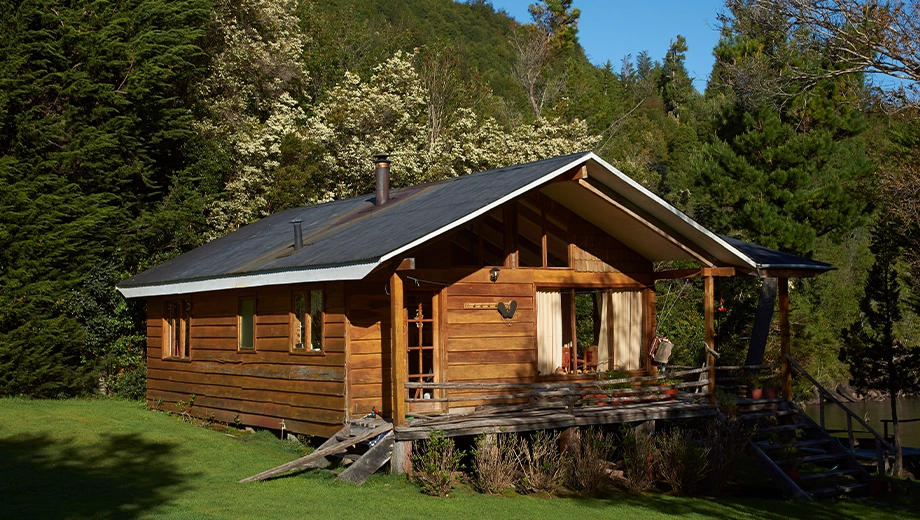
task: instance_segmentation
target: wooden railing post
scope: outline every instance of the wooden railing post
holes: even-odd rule
[[[403,282],[398,273],[394,272],[391,276],[389,285],[391,302],[391,362],[392,366],[393,422],[394,426],[406,426],[406,403],[407,393],[405,387],[407,380],[407,373],[405,320],[403,314],[404,305]]]
[[[704,305],[705,327],[705,342],[708,348],[706,355],[707,362],[709,369],[709,382],[708,386],[709,400],[711,404],[715,404],[716,400],[715,356],[714,355],[715,349],[714,338],[715,334],[714,329],[714,279],[710,271],[704,269]]]
[[[852,416],[848,414],[847,417],[847,426],[850,451],[853,456],[855,456],[855,442],[853,429],[852,422]]]
[[[781,372],[782,387],[783,399],[788,401],[792,400],[792,376],[791,367],[788,358],[791,348],[790,341],[789,308],[788,278],[778,278],[778,287],[780,323],[780,338],[782,359]]]
[[[823,393],[819,391],[819,401],[820,423],[821,429],[826,429],[825,424],[825,397]]]
[[[876,443],[877,471],[877,475],[881,476],[885,475],[886,471],[885,464],[885,460],[883,454],[883,448],[881,443],[877,442]]]

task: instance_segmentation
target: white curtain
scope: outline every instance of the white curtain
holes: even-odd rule
[[[622,291],[620,292],[611,292],[612,322],[612,348],[613,354],[611,362],[621,369],[632,370],[640,368],[641,364],[641,355],[643,324],[643,315],[642,294],[638,291]]]
[[[540,374],[545,375],[553,374],[556,368],[562,366],[562,324],[561,293],[557,291],[536,291],[537,312],[538,368]]]
[[[597,370],[600,372],[607,372],[612,366],[610,356],[612,351],[609,347],[610,341],[610,329],[612,309],[612,303],[611,299],[612,291],[596,291],[596,297],[598,304],[599,314],[600,320],[598,342],[598,363]]]

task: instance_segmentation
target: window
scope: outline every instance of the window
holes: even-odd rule
[[[172,300],[165,302],[163,333],[163,358],[189,359],[190,354],[190,323],[191,305],[190,300]]]
[[[641,367],[641,348],[643,344],[644,309],[641,291],[600,291],[569,289],[551,289],[536,291],[537,317],[538,370],[541,375],[582,370],[585,351],[590,343],[598,346],[597,363],[599,372],[615,368],[633,370]]]
[[[256,301],[254,297],[244,297],[239,300],[238,330],[239,350],[254,350],[255,342],[255,313]]]
[[[291,352],[321,352],[323,335],[323,290],[314,290],[307,292],[295,292],[292,297],[291,344]]]

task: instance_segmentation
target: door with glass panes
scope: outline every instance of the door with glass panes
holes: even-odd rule
[[[415,383],[420,382],[440,382],[439,329],[439,320],[437,300],[437,293],[429,292],[411,292],[407,291],[405,295],[406,326],[407,340],[407,381]],[[413,388],[408,391],[408,399],[421,399],[422,401],[408,403],[408,412],[441,411],[441,403],[427,400],[440,398],[441,392],[432,388]]]

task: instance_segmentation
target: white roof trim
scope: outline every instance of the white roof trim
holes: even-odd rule
[[[702,234],[719,245],[741,262],[755,269],[758,267],[758,264],[745,254],[732,246],[713,233],[696,222],[682,212],[665,201],[630,177],[608,163],[592,152],[591,151],[588,158],[599,164],[618,177],[630,186],[655,202],[696,231]]]
[[[171,295],[230,289],[235,289],[299,283],[362,279],[377,266],[380,262],[369,262],[367,263],[351,264],[305,269],[279,271],[267,273],[257,273],[225,277],[174,282],[161,284],[117,287],[125,298],[135,298]]]

